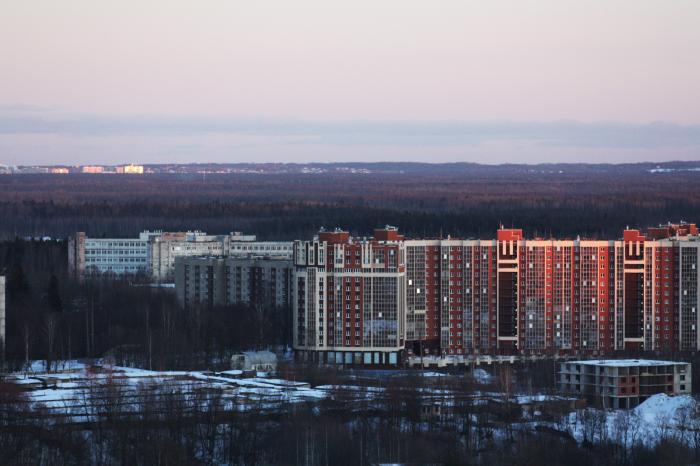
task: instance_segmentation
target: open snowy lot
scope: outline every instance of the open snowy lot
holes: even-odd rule
[[[214,373],[197,371],[153,371],[142,369],[105,365],[86,366],[77,362],[69,362],[59,368],[58,372],[44,372],[41,363],[35,363],[27,373],[15,374],[6,378],[6,382],[17,384],[32,401],[42,405],[57,415],[82,416],[97,402],[118,404],[118,409],[128,411],[131,405],[152,393],[182,393],[186,399],[216,394],[222,400],[224,409],[244,410],[250,408],[276,408],[281,401],[293,403],[321,399],[327,395],[327,391],[310,388],[308,383],[291,381],[268,377],[266,373],[259,372],[255,377],[243,378],[242,372],[233,370]]]
[[[181,394],[183,400],[192,401],[190,409],[198,409],[215,401],[226,411],[275,410],[288,403],[316,402],[333,397],[352,399],[351,409],[362,410],[380,405],[374,402],[390,396],[383,387],[357,385],[349,383],[311,387],[308,382],[280,379],[260,372],[254,377],[245,377],[241,371],[233,370],[218,372],[192,371],[157,371],[100,364],[89,366],[73,360],[58,365],[58,372],[46,373],[41,362],[33,363],[27,372],[14,374],[6,378],[6,382],[16,384],[32,402],[46,410],[53,416],[69,418],[76,422],[89,421],[111,409],[122,413],[134,410],[148,398],[157,394]],[[460,393],[438,386],[423,386],[415,389],[425,412],[439,412],[441,416],[449,415],[459,400],[469,399],[472,406],[486,409],[497,404],[510,403],[521,407],[520,419],[511,425],[515,429],[550,428],[569,436],[578,442],[611,442],[626,445],[641,443],[650,446],[665,439],[680,440],[691,447],[700,441],[700,404],[691,396],[654,395],[633,410],[604,411],[588,407],[579,409],[565,408],[557,421],[539,411],[550,403],[568,404],[575,399],[545,394],[513,394],[507,397],[497,391],[479,391]],[[488,383],[490,377],[484,370],[474,375],[477,384]],[[438,372],[424,372],[424,377],[441,380],[446,375]]]

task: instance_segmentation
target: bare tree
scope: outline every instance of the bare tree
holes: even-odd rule
[[[52,372],[52,365],[55,355],[55,344],[57,336],[58,322],[58,315],[54,312],[45,314],[42,323],[42,332],[46,340],[46,368],[48,372]]]

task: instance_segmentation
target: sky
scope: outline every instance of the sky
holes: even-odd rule
[[[700,0],[294,0],[101,0],[5,0],[0,8],[0,164],[82,164],[224,162],[314,162],[397,161],[511,163],[700,160]]]

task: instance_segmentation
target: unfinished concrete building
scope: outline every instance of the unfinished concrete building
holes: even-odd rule
[[[618,360],[598,360],[574,361],[561,363],[558,375],[560,389],[564,392],[578,395],[609,409],[627,409],[635,407],[654,394],[663,393],[668,395],[691,394],[691,363],[638,359],[620,359]]]

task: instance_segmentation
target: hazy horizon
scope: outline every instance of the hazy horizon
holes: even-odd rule
[[[55,164],[309,162],[353,162],[600,163],[658,162],[700,160],[700,1],[623,0],[582,2],[570,0],[400,1],[336,3],[317,0],[197,3],[180,0],[106,2],[41,0],[6,4],[0,23],[0,52],[6,72],[0,75],[0,165]]]

